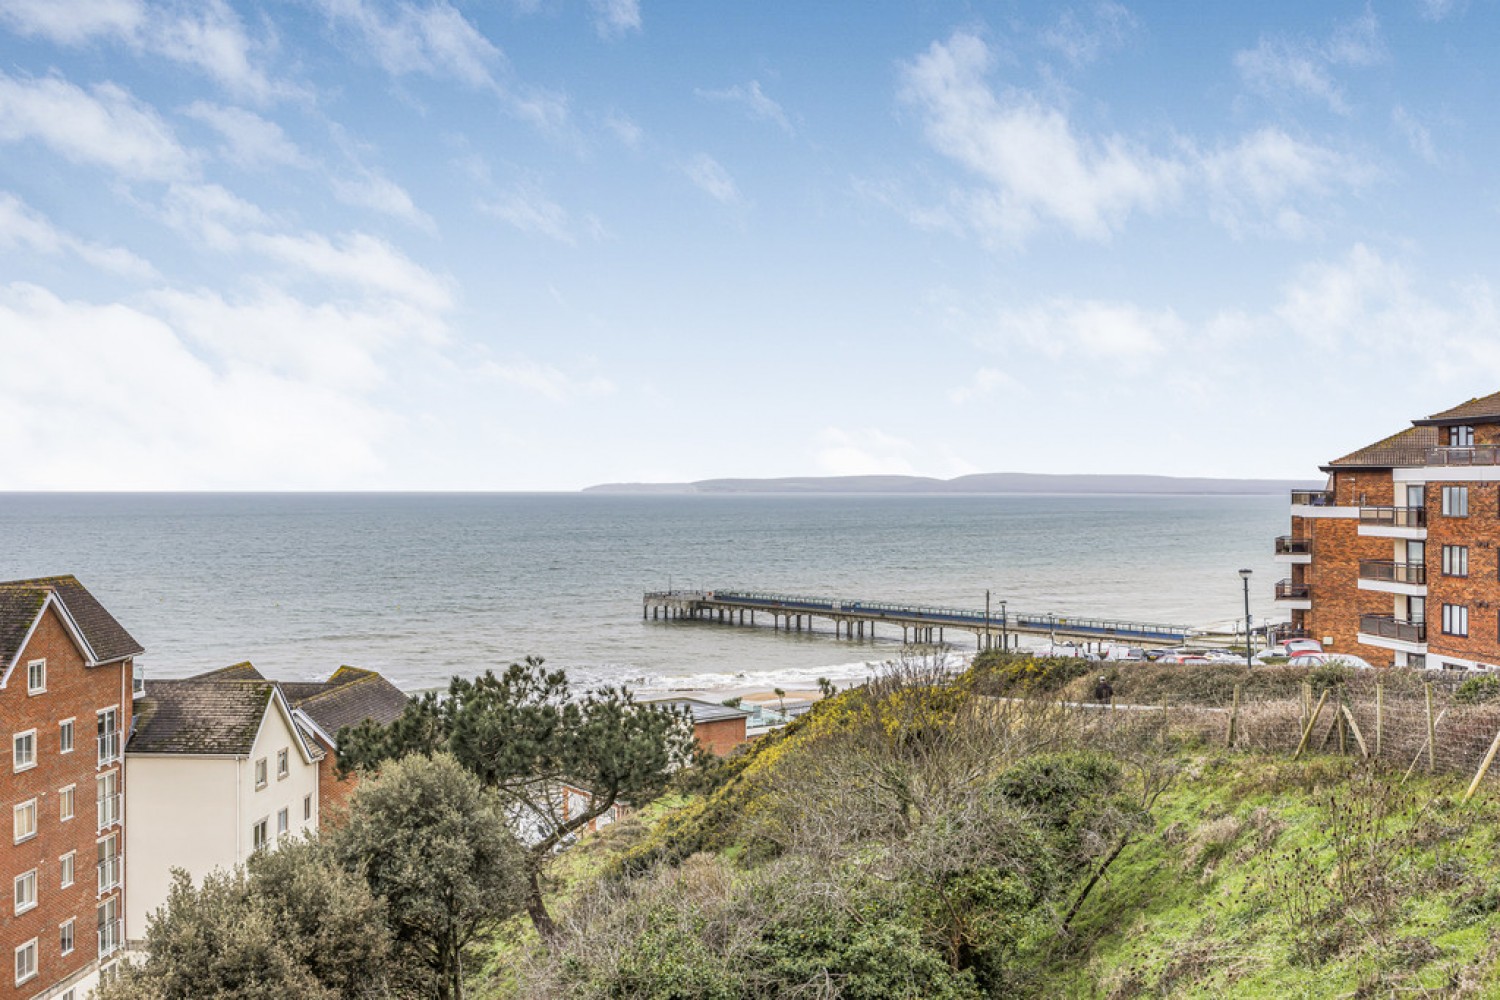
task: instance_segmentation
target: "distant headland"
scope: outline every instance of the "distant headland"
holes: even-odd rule
[[[1244,479],[1103,474],[1042,474],[1005,472],[967,475],[951,479],[897,475],[710,479],[687,483],[612,483],[590,486],[582,492],[645,494],[1166,494],[1207,495],[1280,494],[1295,489],[1320,489],[1322,481],[1271,479]]]

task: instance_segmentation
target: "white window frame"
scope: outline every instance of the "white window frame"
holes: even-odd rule
[[[252,850],[259,850],[267,848],[270,842],[269,837],[269,817],[263,817],[252,825]]]
[[[37,749],[36,728],[13,734],[13,772],[17,773],[34,768],[37,764]],[[22,761],[21,745],[24,740],[29,744],[29,753],[24,763]]]
[[[33,938],[15,948],[15,984],[19,985],[29,981],[38,975],[37,946],[37,939]],[[26,955],[26,967],[23,972],[23,954]]]
[[[1451,425],[1448,429],[1448,446],[1453,447],[1472,447],[1474,443],[1474,425]]]
[[[15,877],[13,889],[14,914],[19,915],[38,907],[38,870],[34,868]]]
[[[59,802],[59,821],[63,822],[71,820],[76,816],[76,785],[68,785],[59,790],[58,796]]]
[[[18,844],[31,839],[37,835],[38,826],[37,799],[33,798],[13,806],[13,842]],[[22,816],[29,816],[29,831],[22,833]]]
[[[290,775],[289,760],[289,751],[286,747],[277,751],[277,775],[278,781],[286,778]]]
[[[68,888],[74,884],[76,877],[76,851],[71,851],[59,857],[60,888]]]
[[[96,829],[102,831],[121,822],[123,817],[123,803],[120,792],[120,769],[114,768],[96,776]]]
[[[277,838],[280,839],[287,835],[290,829],[289,820],[289,807],[283,807],[277,813]]]
[[[65,754],[72,753],[75,748],[75,718],[70,718],[59,721],[59,754]]]
[[[1442,616],[1442,630],[1444,634],[1460,637],[1468,637],[1468,605],[1450,604],[1444,604]]]
[[[303,804],[304,823],[312,820],[312,795],[308,794],[304,796]]]
[[[1441,491],[1441,511],[1444,516],[1451,517],[1469,517],[1468,486],[1442,486]]]
[[[260,790],[268,786],[268,771],[267,758],[257,758],[254,764],[254,789]]]
[[[47,665],[46,658],[28,661],[27,668],[27,691],[29,696],[45,693],[46,689],[46,669]]]
[[[1460,545],[1442,545],[1442,572],[1444,576],[1459,577],[1468,577],[1468,547]]]
[[[59,925],[59,942],[60,954],[65,956],[71,954],[76,946],[76,918],[70,918]]]

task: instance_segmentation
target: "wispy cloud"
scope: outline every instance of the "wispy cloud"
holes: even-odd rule
[[[740,199],[740,194],[734,181],[726,169],[708,154],[699,154],[685,164],[684,170],[692,183],[709,195],[724,204],[737,204]]]
[[[1269,97],[1305,96],[1320,101],[1336,114],[1347,115],[1352,112],[1343,90],[1333,76],[1334,69],[1341,67],[1367,67],[1386,60],[1387,53],[1377,16],[1367,10],[1364,14],[1338,26],[1326,41],[1319,42],[1303,37],[1263,36],[1256,47],[1235,53],[1234,63],[1248,89]]]
[[[151,279],[157,276],[155,269],[147,262],[128,250],[84,240],[58,229],[52,222],[10,193],[0,192],[0,251],[14,248],[45,255],[70,254],[99,269],[136,279]]]
[[[500,89],[493,71],[504,62],[501,52],[450,3],[439,1],[420,6],[409,2],[394,9],[360,0],[316,0],[329,18],[353,31],[363,51],[392,76],[415,74],[456,79],[472,87]]]
[[[572,245],[577,242],[572,221],[567,210],[546,196],[535,184],[519,184],[500,196],[480,203],[481,210],[503,221],[523,233],[543,236],[561,243]]]
[[[1106,52],[1123,46],[1138,26],[1133,14],[1121,4],[1105,0],[1082,11],[1071,9],[1064,10],[1054,24],[1040,33],[1039,40],[1045,46],[1058,52],[1073,66],[1082,66],[1095,62]]]
[[[590,0],[590,4],[595,14],[595,27],[600,37],[607,39],[617,39],[630,32],[640,32],[642,25],[642,21],[639,0]]]
[[[566,402],[580,397],[605,395],[613,392],[616,386],[608,379],[600,375],[578,376],[571,375],[552,365],[528,360],[520,360],[505,363],[489,362],[482,366],[481,371],[486,376],[539,395],[554,402]]]
[[[55,0],[0,0],[0,17],[12,30],[27,36],[40,36],[62,45],[79,45],[97,36],[110,35],[128,38],[134,38],[147,20],[147,12],[141,0],[71,0],[66,4]]]
[[[764,93],[758,80],[753,80],[746,84],[738,84],[723,90],[696,90],[697,97],[710,101],[730,103],[740,105],[752,119],[774,123],[788,134],[795,134],[795,129],[781,105]]]
[[[616,113],[611,115],[606,119],[605,124],[621,143],[633,149],[639,147],[643,139],[644,135],[642,128],[630,118],[621,114]]]
[[[1403,106],[1397,105],[1392,110],[1392,122],[1397,131],[1406,141],[1412,150],[1427,163],[1435,165],[1439,162],[1439,157],[1429,129]]]
[[[244,168],[254,169],[279,166],[307,167],[311,162],[286,135],[280,125],[242,108],[223,106],[204,101],[196,101],[183,110],[184,114],[209,126],[221,136],[223,143],[219,149],[220,156],[227,161]]]
[[[70,162],[103,165],[130,179],[165,180],[188,174],[193,157],[179,144],[171,128],[151,109],[114,83],[99,84],[86,91],[60,78],[18,79],[0,72],[0,141],[40,140]]]
[[[356,207],[367,208],[385,215],[400,219],[429,232],[435,230],[435,224],[431,216],[419,209],[406,189],[378,172],[365,168],[355,168],[353,175],[339,173],[332,176],[331,183],[335,197],[345,204]]]
[[[917,475],[915,461],[922,453],[911,440],[872,427],[848,429],[828,426],[818,433],[815,460],[820,471],[827,475]]]

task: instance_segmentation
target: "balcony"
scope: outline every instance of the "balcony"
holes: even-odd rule
[[[1359,630],[1362,634],[1414,644],[1426,643],[1426,622],[1416,622],[1399,619],[1392,616],[1374,615],[1360,615]]]
[[[1275,539],[1275,555],[1310,555],[1312,550],[1312,540],[1308,538],[1301,538],[1289,536],[1281,536]]]
[[[101,960],[122,948],[124,944],[123,925],[121,920],[117,919],[98,925],[98,955]]]
[[[1426,564],[1390,561],[1386,560],[1361,560],[1359,564],[1359,579],[1364,580],[1391,583],[1418,585],[1426,585]]]
[[[1477,446],[1443,446],[1435,447],[1427,449],[1426,464],[1432,466],[1491,466],[1500,465],[1500,445],[1479,445]]]
[[[1361,525],[1404,528],[1426,528],[1426,509],[1421,507],[1363,506],[1359,510],[1359,518]]]
[[[121,796],[118,792],[101,798],[97,802],[97,814],[98,830],[103,831],[121,822]]]
[[[1275,599],[1280,600],[1294,600],[1303,601],[1310,600],[1311,588],[1309,584],[1295,582],[1289,579],[1284,579],[1275,583]]]
[[[1289,623],[1278,623],[1270,626],[1267,631],[1267,640],[1270,645],[1279,645],[1290,639],[1309,638],[1309,634],[1305,627]]]
[[[113,731],[97,737],[98,763],[100,767],[116,762],[120,759],[121,741],[119,731]]]
[[[102,896],[120,887],[122,883],[123,869],[123,855],[116,855],[96,864],[97,880],[97,896]]]
[[[1334,505],[1334,494],[1330,491],[1291,490],[1290,493],[1292,505],[1321,507]]]

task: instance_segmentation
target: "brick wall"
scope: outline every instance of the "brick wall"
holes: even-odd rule
[[[1303,579],[1311,585],[1312,609],[1304,616],[1310,637],[1321,640],[1331,636],[1330,649],[1361,656],[1378,665],[1393,660],[1390,651],[1358,644],[1359,618],[1362,613],[1391,614],[1392,595],[1358,590],[1358,575],[1360,559],[1391,559],[1393,550],[1391,539],[1360,536],[1356,518],[1308,518],[1299,520],[1305,525],[1306,537],[1313,539],[1311,563],[1305,567]],[[1333,473],[1334,504],[1345,507],[1393,505],[1394,487],[1389,473],[1363,471]]]
[[[1494,483],[1459,483],[1431,481],[1427,491],[1428,523],[1427,557],[1428,573],[1428,594],[1427,611],[1429,652],[1500,665],[1500,556],[1500,486]],[[1441,513],[1442,486],[1468,486],[1468,518],[1446,517]],[[1468,607],[1468,637],[1457,637],[1442,632],[1444,603]],[[1443,575],[1443,546],[1456,545],[1468,547],[1468,577]]]
[[[694,734],[701,746],[706,750],[720,756],[725,755],[736,747],[746,742],[746,718],[740,717],[696,724],[694,728]]]
[[[353,773],[341,780],[337,774],[337,756],[334,748],[318,738],[317,743],[326,753],[319,765],[319,827],[324,828],[339,821],[345,812],[359,780]]]
[[[96,818],[97,710],[118,705],[121,748],[130,727],[131,661],[88,669],[54,610],[49,609],[24,650],[5,690],[0,692],[0,785],[4,807],[0,812],[0,985],[0,1000],[22,1000],[89,967],[97,957],[96,870],[98,831]],[[34,936],[38,944],[38,975],[17,988],[14,973],[14,949]],[[13,807],[34,797],[37,801],[37,835],[19,844],[13,843]],[[14,915],[14,878],[32,869],[37,871],[37,906],[19,915]],[[36,766],[16,774],[13,769],[13,735],[36,729]],[[27,662],[46,658],[46,692],[28,695]],[[74,919],[74,950],[67,957],[60,953],[59,925],[70,917]],[[74,751],[60,753],[60,720],[74,718]],[[74,883],[69,889],[60,886],[60,857],[74,851]],[[73,819],[60,820],[59,789],[74,785]],[[118,849],[124,850],[123,826],[115,826]],[[116,764],[120,791],[124,792],[123,766]],[[123,899],[117,904],[123,920]]]

